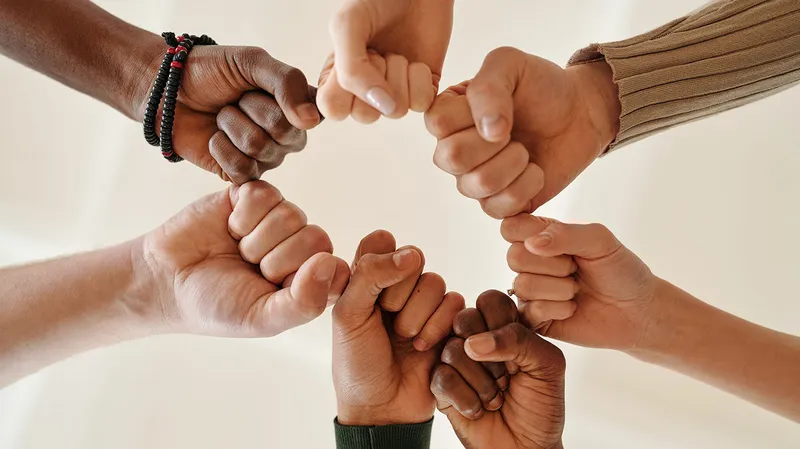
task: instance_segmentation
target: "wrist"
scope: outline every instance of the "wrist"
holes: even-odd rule
[[[382,426],[404,424],[414,424],[423,423],[429,421],[433,418],[433,411],[429,414],[420,414],[416,416],[398,416],[404,412],[401,410],[388,410],[384,407],[371,407],[367,406],[359,407],[355,407],[339,404],[338,408],[337,419],[341,425],[350,426]]]
[[[567,68],[567,73],[571,75],[576,88],[585,104],[589,121],[598,134],[598,156],[603,153],[616,138],[619,132],[621,109],[617,84],[613,81],[613,70],[604,60],[590,63],[575,65]]]
[[[159,36],[148,32],[137,40],[138,45],[132,50],[125,63],[125,67],[118,108],[129,117],[138,122],[142,122],[145,109],[153,83],[157,75],[159,66],[168,47]]]
[[[681,350],[687,341],[691,340],[691,335],[696,327],[691,321],[701,320],[706,313],[708,307],[703,303],[687,293],[665,280],[658,278],[656,288],[655,297],[650,310],[650,315],[647,327],[639,344],[626,353],[636,358],[651,363],[658,363],[662,360]]]
[[[124,309],[136,326],[140,328],[143,333],[150,335],[169,332],[171,328],[166,312],[168,299],[172,296],[169,291],[168,282],[153,268],[153,264],[148,263],[145,245],[143,237],[129,242],[122,246],[123,250],[127,252],[131,276],[131,280],[124,294],[119,298]]]

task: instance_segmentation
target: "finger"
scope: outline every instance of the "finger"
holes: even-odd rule
[[[532,329],[538,331],[549,326],[552,321],[565,320],[571,318],[577,309],[577,303],[574,301],[558,301],[537,300],[533,301],[523,301],[519,308],[523,323]]]
[[[360,242],[355,253],[352,265],[352,271],[355,271],[357,264],[364,255],[369,254],[386,254],[394,252],[396,249],[396,241],[394,237],[390,232],[383,230],[376,230],[363,238]]]
[[[411,276],[389,287],[382,292],[380,296],[380,306],[385,310],[391,312],[400,312],[403,308],[414,290],[417,282],[424,269],[425,263],[424,253],[419,249],[415,247],[405,247],[414,249],[419,254],[421,259],[416,272]]]
[[[520,299],[528,301],[533,300],[567,301],[574,298],[579,289],[578,284],[572,277],[556,277],[525,273],[517,275],[513,283],[514,294]]]
[[[529,163],[524,172],[506,188],[494,195],[486,199],[480,200],[482,208],[486,214],[496,219],[501,219],[513,216],[523,212],[528,213],[532,210],[531,205],[531,201],[542,188],[544,184],[544,174],[537,164]]]
[[[519,365],[522,371],[528,373],[546,373],[555,380],[562,380],[566,364],[563,354],[558,348],[537,335],[533,331],[518,323],[512,323],[500,329],[470,337],[466,342],[465,349],[470,358],[477,361],[512,361]]]
[[[332,253],[333,247],[327,233],[318,226],[312,225],[305,227],[279,244],[262,258],[259,265],[261,272],[266,279],[275,284],[280,285],[288,275],[296,271],[304,262],[317,253]]]
[[[390,54],[386,56],[386,80],[390,87],[396,101],[396,107],[393,113],[389,117],[395,119],[403,117],[408,113],[409,107],[409,65],[407,59],[401,55],[394,54]]]
[[[416,350],[423,352],[431,349],[449,336],[452,328],[454,319],[457,314],[465,308],[465,302],[463,296],[454,292],[450,292],[445,295],[443,300],[432,316],[428,320],[422,329],[414,339],[413,344]]]
[[[372,254],[367,254],[362,257],[357,264],[348,286],[334,309],[337,319],[351,326],[359,326],[373,313],[378,296],[384,289],[396,284],[410,277],[415,277],[422,262],[422,256],[415,248],[405,248],[392,253],[380,255]]]
[[[499,192],[507,187],[522,174],[528,165],[530,156],[525,147],[518,143],[512,142],[491,159],[470,172],[458,178],[457,186],[459,191],[465,196],[475,199],[487,198]]]
[[[209,142],[209,149],[210,153],[233,184],[242,185],[250,181],[259,179],[265,169],[261,169],[257,161],[244,154],[233,144],[224,131],[221,130],[214,134]]]
[[[406,339],[412,339],[419,334],[427,322],[441,304],[444,299],[446,291],[446,285],[443,279],[438,274],[432,273],[424,273],[420,277],[416,285],[404,306],[395,319],[394,326],[396,334],[400,337]]]
[[[441,364],[436,367],[433,374],[431,384],[431,391],[434,395],[437,401],[437,408],[451,419],[450,417],[454,410],[462,416],[473,421],[483,416],[484,412],[483,404],[477,394],[461,376],[456,369],[449,365],[445,364]]]
[[[425,121],[426,127],[429,133],[438,139],[442,139],[461,131],[474,127],[475,125],[466,95],[466,89],[459,86],[450,87],[435,98],[433,103],[429,109],[425,114]]]
[[[408,84],[410,109],[416,112],[425,112],[430,108],[435,98],[436,92],[433,86],[433,76],[429,67],[425,63],[416,62],[408,65]]]
[[[511,245],[507,253],[506,259],[511,270],[517,273],[528,273],[558,277],[566,277],[572,275],[577,269],[577,265],[572,257],[566,256],[543,257],[532,253],[526,249],[523,243],[517,242]]]
[[[302,150],[307,142],[307,133],[292,125],[274,98],[262,92],[247,92],[239,101],[239,108],[248,118],[260,128],[264,130],[269,137],[280,146],[283,152],[297,152]]]
[[[472,113],[474,122],[483,137],[488,141],[496,142],[505,140],[509,138],[514,121],[513,104],[513,95],[524,66],[523,52],[506,47],[497,49],[489,53],[485,59],[482,67],[467,89],[467,97]]]
[[[273,96],[291,124],[300,129],[306,130],[317,126],[321,120],[305,75],[299,70],[271,57],[265,50],[253,47],[245,47],[234,60],[242,74],[248,82],[264,90]]]
[[[239,244],[239,250],[243,259],[253,264],[259,264],[265,256],[280,244],[307,226],[307,216],[299,207],[288,201],[282,201],[267,214],[253,230],[242,238]],[[296,268],[301,265],[297,264]]]
[[[496,411],[503,405],[503,398],[495,380],[484,368],[480,363],[469,358],[465,352],[464,345],[464,340],[459,338],[453,338],[448,341],[443,350],[441,356],[441,361],[451,366],[457,370],[461,376],[478,396],[483,404],[483,408],[489,411]]]
[[[624,248],[617,238],[603,225],[597,224],[579,225],[575,224],[553,223],[539,233],[526,239],[525,246],[532,253],[544,256],[553,256],[566,254],[589,260],[595,260],[610,256]]]
[[[349,117],[353,107],[355,98],[353,94],[342,88],[338,81],[337,71],[332,69],[326,81],[320,85],[317,98],[317,104],[323,116],[335,121],[342,121]]]
[[[260,329],[260,333],[265,336],[272,336],[311,321],[320,315],[325,309],[332,294],[332,288],[335,278],[341,278],[344,270],[349,274],[346,263],[340,259],[328,254],[317,254],[309,259],[301,266],[292,283],[291,287],[282,289],[263,301],[256,303],[249,316],[255,328]]]
[[[436,166],[447,173],[454,175],[463,175],[473,170],[491,159],[506,147],[506,143],[493,143],[485,141],[479,134],[475,127],[471,127],[465,130],[458,132],[438,141],[433,160]]]
[[[245,236],[251,233],[266,215],[282,202],[283,198],[280,191],[269,183],[262,181],[253,181],[238,187],[232,187],[230,191],[233,210],[228,220],[229,231],[236,240],[240,240]]]
[[[520,214],[515,216],[504,219],[501,224],[501,235],[508,243],[523,242],[528,238],[533,236],[541,232],[553,223],[557,223],[557,221],[552,219],[524,214]]]
[[[475,308],[469,308],[458,313],[454,319],[453,326],[453,330],[458,337],[465,339],[473,335],[483,333],[489,330],[480,311]],[[500,388],[505,391],[509,384],[508,372],[504,363],[487,362],[483,364],[485,369],[490,372]]]
[[[481,314],[486,324],[488,330],[495,330],[511,323],[518,322],[519,318],[517,307],[513,300],[506,294],[496,290],[491,290],[481,293],[476,302],[476,307]],[[507,361],[504,366],[509,374],[515,374],[518,370],[518,366],[512,361]]]
[[[275,168],[282,163],[287,153],[287,148],[282,146],[273,140],[267,132],[255,123],[240,110],[232,106],[225,106],[217,116],[217,127],[223,131],[234,145],[245,155],[263,164],[268,168]]]
[[[391,90],[383,75],[371,64],[367,50],[367,42],[371,36],[371,29],[379,19],[375,17],[370,17],[369,12],[358,3],[354,3],[337,14],[331,23],[330,28],[334,46],[335,62],[339,82],[343,88],[387,116],[391,115],[396,107],[396,103],[391,94]]]
[[[359,99],[354,99],[353,108],[350,115],[359,123],[368,124],[375,122],[380,118],[381,112]],[[369,55],[370,63],[381,76],[385,78],[386,72],[386,62],[384,58],[374,53],[370,52]]]

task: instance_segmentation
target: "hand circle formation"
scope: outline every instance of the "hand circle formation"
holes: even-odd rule
[[[148,143],[162,143],[163,156],[173,161],[185,160],[234,184],[225,191],[203,197],[145,236],[112,248],[0,272],[0,387],[80,351],[127,339],[172,332],[228,337],[270,337],[314,320],[332,305],[333,380],[337,399],[336,438],[340,449],[427,448],[434,410],[442,411],[467,449],[560,448],[565,421],[565,358],[561,351],[542,336],[582,346],[617,350],[697,377],[800,422],[800,390],[797,386],[800,340],[735,318],[701,301],[658,277],[605,226],[572,224],[533,215],[605,152],[669,127],[777,92],[800,79],[800,62],[795,51],[800,14],[799,2],[720,0],[671,25],[627,41],[591,46],[575,54],[566,68],[508,46],[490,51],[475,77],[443,90],[439,89],[453,25],[454,0],[346,0],[329,24],[334,50],[324,63],[317,87],[309,85],[306,75],[259,48],[217,45],[210,38],[165,33],[168,48],[158,36],[125,23],[86,0],[56,3],[33,0],[0,4],[9,25],[0,30],[0,51],[110,105],[143,124]],[[398,246],[391,232],[376,231],[363,238],[350,265],[335,255],[328,233],[260,176],[306,146],[309,131],[324,121],[400,119],[411,111],[423,113],[426,130],[437,140],[432,163],[455,178],[458,193],[477,201],[485,214],[502,221],[500,232],[509,245],[506,263],[517,275],[509,295],[492,289],[481,294],[473,308],[437,274],[425,271],[426,259],[420,247]],[[80,53],[87,31],[116,45]],[[92,78],[118,62],[117,77]],[[710,45],[713,27],[725,30],[724,38]],[[717,65],[738,75],[715,77]],[[45,30],[46,42],[32,37],[30,30]],[[743,342],[731,351],[729,341]]]

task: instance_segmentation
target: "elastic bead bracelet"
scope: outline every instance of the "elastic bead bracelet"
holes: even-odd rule
[[[174,163],[184,160],[174,150],[173,146],[172,135],[176,107],[181,78],[190,52],[195,45],[216,45],[216,41],[205,35],[199,37],[186,34],[179,36],[166,31],[162,36],[169,47],[162,61],[147,104],[143,122],[145,138],[150,145],[161,147],[162,156],[169,161]],[[155,132],[155,124],[159,106],[162,102],[163,97],[163,104],[160,137]]]

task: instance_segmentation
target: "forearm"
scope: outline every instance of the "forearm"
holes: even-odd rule
[[[738,318],[704,303],[678,288],[664,281],[660,281],[656,318],[648,330],[648,336],[640,348],[631,353],[636,357],[681,372],[722,389],[751,402],[800,423],[800,338],[768,329]]]
[[[139,119],[143,90],[151,83],[163,45],[158,36],[129,24],[108,13],[89,0],[5,0],[0,3],[0,15],[3,19],[3,25],[0,29],[0,53],[9,57],[70,87],[93,97],[115,108],[129,117]]]
[[[0,388],[55,362],[80,352],[149,334],[154,331],[144,317],[150,313],[146,306],[152,303],[148,295],[151,290],[148,281],[151,277],[138,265],[140,245],[135,241],[126,244],[90,253],[19,267],[0,270]]]

